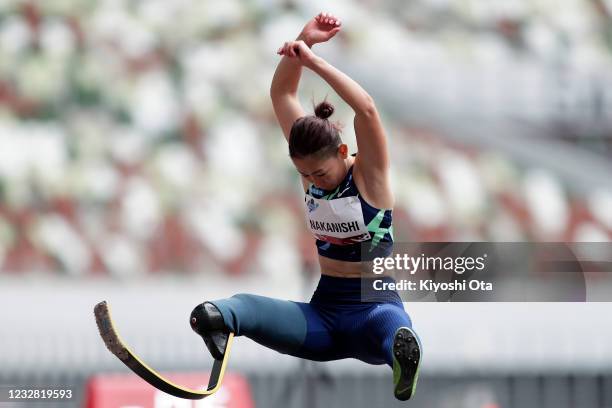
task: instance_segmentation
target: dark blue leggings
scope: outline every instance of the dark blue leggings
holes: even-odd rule
[[[368,283],[359,278],[337,278],[323,275],[310,303],[288,301],[247,294],[238,294],[227,299],[211,301],[220,310],[226,324],[237,336],[244,335],[261,344],[282,353],[317,361],[328,361],[346,358],[355,358],[370,364],[387,364],[392,366],[392,343],[395,332],[399,327],[411,327],[412,323],[404,309],[401,300],[395,291],[384,291],[368,294],[365,300],[361,285],[367,287]]]

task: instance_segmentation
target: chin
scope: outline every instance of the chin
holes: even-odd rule
[[[316,187],[320,189],[327,190],[332,190],[336,188],[337,186],[337,184],[323,184],[321,185],[317,185]]]

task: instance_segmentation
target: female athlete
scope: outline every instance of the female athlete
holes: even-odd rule
[[[341,30],[341,22],[333,15],[321,13],[307,23],[295,41],[287,42],[277,51],[282,57],[274,75],[270,92],[274,110],[289,147],[289,155],[300,175],[305,192],[305,211],[308,218],[308,226],[316,237],[321,273],[320,280],[309,304],[247,294],[238,294],[230,298],[204,302],[193,310],[190,319],[192,329],[201,336],[214,358],[222,360],[229,331],[247,337],[279,352],[306,359],[321,361],[355,358],[370,364],[388,364],[393,370],[394,394],[397,399],[407,400],[415,393],[422,348],[396,290],[376,291],[365,298],[362,293],[362,277],[363,262],[371,260],[373,255],[386,256],[391,253],[393,240],[392,219],[393,195],[390,188],[387,140],[374,101],[361,86],[313,52],[310,47],[334,37]],[[339,128],[328,120],[335,108],[325,101],[316,106],[314,115],[305,115],[296,95],[303,66],[310,69],[327,82],[355,113],[354,123],[359,155],[348,155],[347,145],[342,142]],[[388,282],[393,282],[392,277],[384,277]]]

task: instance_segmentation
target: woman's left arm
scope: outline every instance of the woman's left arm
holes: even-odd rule
[[[298,51],[297,56],[304,66],[312,70],[328,83],[336,92],[353,110],[355,114],[354,122],[359,153],[357,157],[364,174],[368,174],[375,178],[389,171],[389,157],[386,136],[374,100],[358,83],[317,55],[301,41],[295,41],[293,47]]]
[[[362,179],[368,191],[368,196],[375,197],[390,206],[393,201],[389,186],[389,171],[390,163],[386,136],[375,104],[372,97],[355,81],[320,57],[314,54],[312,50],[302,41],[296,41],[291,45],[302,64],[316,73],[330,85],[336,92],[355,112],[354,124],[359,154],[355,160],[356,176]]]
[[[390,163],[386,135],[377,109],[373,98],[354,80],[321,58],[317,58],[312,70],[328,83],[336,92],[355,112],[354,125],[359,153],[356,160],[366,182],[371,185],[371,179],[381,181],[386,178]]]

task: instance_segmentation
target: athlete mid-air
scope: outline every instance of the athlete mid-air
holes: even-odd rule
[[[308,220],[307,224],[315,236],[322,276],[309,303],[288,301],[247,294],[239,294],[226,299],[207,301],[197,306],[191,314],[190,321],[192,329],[202,336],[208,349],[216,360],[222,360],[230,333],[237,336],[244,335],[265,346],[296,357],[318,361],[355,358],[370,364],[388,364],[393,370],[394,394],[397,399],[406,400],[414,396],[421,359],[422,348],[397,292],[392,290],[378,291],[365,299],[362,293],[362,263],[371,260],[372,253],[383,257],[391,254],[393,241],[392,214],[394,199],[390,186],[388,149],[386,136],[374,101],[360,85],[313,52],[311,46],[332,39],[341,29],[341,22],[333,15],[321,13],[307,23],[295,41],[286,42],[277,51],[282,56],[273,78],[270,93],[275,114],[289,146],[289,155],[300,175],[305,194],[304,207]],[[306,115],[298,99],[297,92],[303,66],[310,69],[330,85],[354,112],[354,126],[359,154],[350,155],[340,136],[340,128],[328,120],[335,108],[325,100],[317,106],[313,115]],[[384,277],[388,282],[393,282],[392,277]]]

